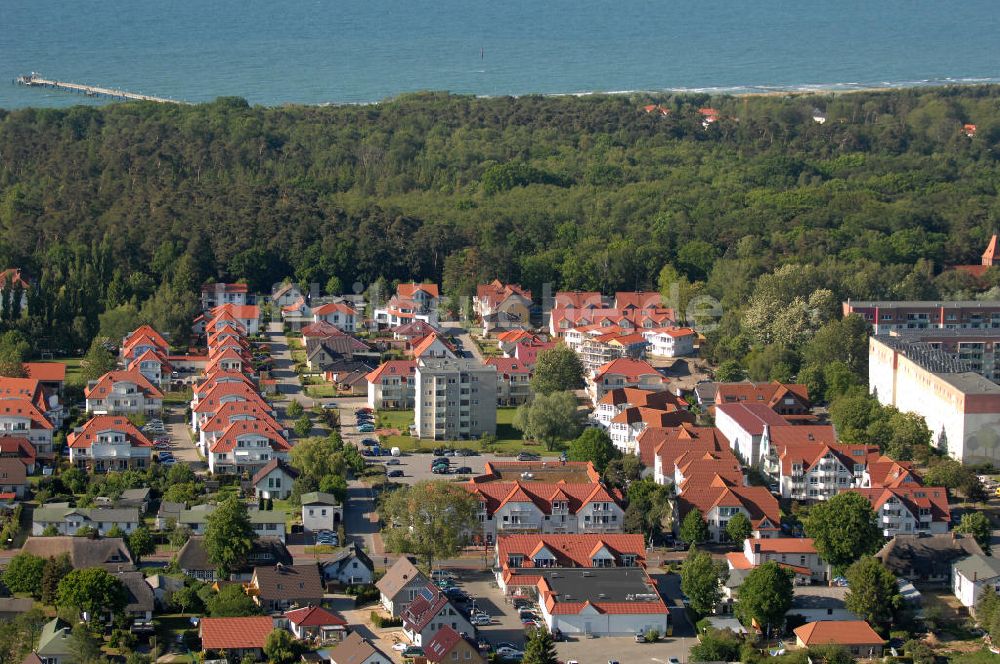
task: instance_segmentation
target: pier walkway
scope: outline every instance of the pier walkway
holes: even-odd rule
[[[181,104],[188,103],[171,99],[121,90],[55,80],[47,79],[36,73],[32,72],[31,74],[20,76],[14,81],[18,84],[30,87],[46,87],[71,92],[75,92],[89,96],[96,96],[129,101],[147,101],[159,103],[170,103]]]

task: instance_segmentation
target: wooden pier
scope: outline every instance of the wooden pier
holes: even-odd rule
[[[62,81],[47,79],[36,73],[32,72],[31,74],[20,76],[15,79],[16,84],[32,87],[46,87],[69,92],[74,92],[93,97],[102,97],[126,101],[147,101],[161,103],[186,104],[184,102],[166,98],[114,89]]]

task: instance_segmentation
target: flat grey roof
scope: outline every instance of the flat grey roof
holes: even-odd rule
[[[589,601],[598,603],[615,602],[628,602],[657,600],[662,601],[656,589],[642,568],[611,567],[613,568],[561,568],[548,570],[544,569],[530,570],[540,574],[556,593],[558,601],[577,602]]]
[[[1000,301],[995,300],[971,301],[904,301],[847,301],[848,305],[855,308],[859,307],[898,308],[980,308],[985,309],[1000,308]]]
[[[1000,386],[985,378],[981,375],[973,372],[964,372],[962,373],[942,373],[936,374],[942,379],[955,387],[965,394],[1000,394]]]

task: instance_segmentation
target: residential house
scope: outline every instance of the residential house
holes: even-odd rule
[[[1000,559],[990,556],[978,554],[961,559],[954,563],[952,569],[952,589],[955,596],[965,607],[974,610],[978,604],[983,590],[989,588],[996,592],[1000,592]]]
[[[436,327],[438,320],[438,305],[440,298],[438,286],[434,284],[410,284],[398,284],[396,293],[385,304],[374,308],[373,317],[375,323],[381,327],[395,328],[419,320]]]
[[[284,611],[292,607],[319,605],[323,598],[325,590],[317,563],[287,565],[280,564],[272,566],[254,568],[247,591],[258,605],[268,612]]]
[[[504,284],[497,279],[490,283],[477,285],[477,292],[473,299],[473,311],[481,319],[483,326],[483,335],[487,336],[495,330],[505,330],[529,324],[532,304],[532,293],[517,284]]]
[[[0,377],[0,400],[28,400],[56,427],[61,427],[65,410],[59,401],[59,395],[54,389],[45,387],[40,380],[33,378]]]
[[[621,495],[597,482],[545,482],[518,479],[513,481],[468,482],[464,486],[479,500],[478,517],[483,530],[473,538],[493,543],[499,535],[520,533],[619,533],[623,530],[624,512]]]
[[[154,574],[145,578],[145,581],[153,593],[155,607],[159,611],[165,612],[169,610],[173,593],[178,591],[185,587],[185,580],[163,574]]]
[[[499,588],[509,595],[515,589],[533,588],[545,570],[568,568],[583,568],[632,567],[645,565],[645,540],[642,534],[590,534],[533,534],[503,535],[497,538],[495,550],[497,565],[495,572]]]
[[[301,299],[304,299],[304,295],[298,285],[294,283],[284,283],[279,285],[272,291],[271,298],[272,303],[279,307],[287,306]]]
[[[170,382],[173,367],[163,354],[151,349],[146,351],[128,363],[126,369],[132,371],[138,371],[152,384],[162,388]]]
[[[650,427],[663,428],[674,427],[684,424],[693,424],[696,419],[695,414],[686,409],[686,404],[681,406],[670,403],[661,406],[653,407],[634,406],[625,408],[612,417],[607,427],[608,433],[615,447],[626,453],[638,454],[638,439],[645,430]]]
[[[521,341],[515,344],[512,352],[504,355],[516,359],[522,363],[534,366],[537,362],[537,358],[540,353],[554,348],[561,342],[557,341],[545,341],[537,340]]]
[[[32,442],[23,436],[0,436],[0,459],[17,459],[24,467],[25,472],[30,475],[34,474],[36,468],[38,463],[38,454],[35,450],[35,446],[30,443]]]
[[[25,498],[28,486],[26,468],[23,462],[17,458],[0,458],[0,495],[11,495],[18,500]]]
[[[496,368],[468,359],[427,358],[418,360],[415,377],[416,402],[414,416],[417,438],[460,440],[477,439],[483,436],[496,434],[497,396]]]
[[[319,606],[307,606],[285,612],[284,618],[288,625],[289,631],[298,639],[316,641],[326,643],[342,640],[346,634],[347,628],[347,621],[340,616]]]
[[[767,383],[756,383],[749,381],[732,383],[715,383],[716,391],[715,404],[731,403],[764,404],[789,421],[813,421],[807,385],[802,384],[793,384],[774,381]]]
[[[922,480],[913,468],[912,463],[896,461],[886,456],[871,454],[868,459],[860,486],[865,488],[896,487],[912,484],[917,485],[922,484]]]
[[[316,532],[324,530],[334,531],[343,520],[343,505],[332,494],[321,492],[309,492],[301,495],[302,522],[304,530],[308,532]]]
[[[44,362],[26,362],[22,364],[29,378],[39,381],[47,393],[62,397],[64,390],[67,364],[61,362],[49,361]]]
[[[32,535],[40,537],[49,526],[53,526],[60,535],[74,535],[83,528],[91,528],[103,536],[116,527],[125,534],[129,534],[139,526],[141,518],[137,508],[71,508],[68,503],[51,503],[38,507],[33,511],[32,522]]]
[[[248,512],[251,524],[257,537],[267,537],[276,538],[285,543],[285,525],[287,516],[284,510],[260,510],[252,507]],[[177,520],[177,526],[189,528],[194,535],[203,535],[208,517],[218,507],[212,504],[194,506],[181,512]]]
[[[669,612],[655,584],[642,567],[609,567],[599,568],[562,569],[557,573],[542,574],[536,585],[541,617],[549,631],[582,636],[629,636],[655,629],[661,634],[666,634],[669,621]]]
[[[77,660],[72,640],[72,626],[57,617],[43,625],[41,632],[37,649],[33,651],[42,664],[75,664]]]
[[[225,659],[232,662],[242,661],[246,656],[258,661],[265,661],[263,650],[268,637],[274,629],[274,620],[268,616],[252,616],[250,617],[214,618],[202,618],[199,625],[199,633],[203,651],[206,655],[205,659]]]
[[[240,474],[245,472],[254,474],[274,458],[287,461],[291,446],[283,434],[263,420],[235,420],[209,446],[208,463],[210,472]]]
[[[151,491],[149,487],[143,487],[141,488],[129,489],[123,490],[118,499],[110,502],[116,507],[133,507],[139,510],[141,515],[148,511]]]
[[[392,330],[392,336],[393,340],[406,342],[407,347],[411,347],[430,334],[440,334],[440,329],[423,320],[417,320],[397,327]]]
[[[365,377],[368,383],[368,406],[375,410],[405,410],[414,408],[416,391],[416,362],[411,360],[391,360],[383,363]]]
[[[645,358],[648,342],[641,334],[635,332],[629,327],[591,325],[569,330],[562,336],[565,344],[576,352],[582,363],[585,371],[588,375],[608,363],[619,358],[628,358],[638,360]]]
[[[670,380],[647,362],[625,358],[619,358],[600,367],[587,379],[588,385],[588,391],[595,406],[608,391],[618,388],[636,388],[657,391],[664,390]]]
[[[22,398],[0,398],[0,436],[26,438],[34,447],[37,454],[49,456],[52,452],[52,439],[54,427],[53,423],[46,418],[42,410],[34,403],[28,399]]]
[[[946,585],[952,581],[952,566],[960,559],[970,556],[982,556],[984,552],[972,535],[953,532],[935,535],[923,534],[898,534],[883,546],[876,556],[897,577],[925,585]]]
[[[272,406],[266,402],[255,388],[241,383],[218,383],[209,393],[202,396],[192,408],[192,418],[193,430],[199,434],[198,444],[203,450],[207,450],[210,442],[229,426],[233,422],[240,419],[252,419],[263,420],[276,430],[283,431],[282,427],[274,417],[275,412]]]
[[[157,416],[162,412],[163,393],[137,370],[110,371],[96,381],[92,381],[84,390],[87,412],[97,415],[129,415],[136,414],[150,416]]]
[[[480,653],[476,645],[467,638],[449,626],[445,625],[436,632],[424,648],[424,659],[434,664],[442,664],[448,662],[469,662],[473,664],[486,664],[486,660]]]
[[[308,367],[313,370],[323,370],[326,366],[342,360],[365,360],[373,363],[378,361],[379,353],[363,342],[348,334],[339,334],[325,337],[308,337],[305,346]]]
[[[313,318],[315,323],[325,322],[345,332],[353,332],[358,328],[359,315],[349,304],[342,302],[332,302],[312,308]]]
[[[766,404],[741,403],[718,403],[715,408],[715,425],[726,438],[743,463],[754,468],[760,467],[762,460],[762,443],[766,429],[792,425]]]
[[[260,333],[260,320],[261,316],[260,307],[253,305],[223,304],[213,308],[203,317],[209,320],[205,325],[204,334],[210,334],[218,330],[223,326],[228,326],[240,329],[248,336],[255,336]]]
[[[823,560],[815,548],[814,540],[809,538],[774,537],[772,538],[750,538],[744,541],[743,551],[726,554],[727,562],[730,569],[752,569],[770,561],[794,573],[797,579],[802,581],[827,584],[832,577],[830,565]]]
[[[515,328],[499,333],[496,337],[498,350],[502,353],[504,357],[512,357],[515,346],[519,343],[541,342],[543,340],[539,336],[534,333],[522,328]]]
[[[796,645],[801,648],[812,648],[835,645],[845,648],[852,656],[867,659],[876,659],[882,656],[884,641],[867,622],[860,620],[826,620],[807,623],[795,629]]]
[[[764,486],[740,486],[730,482],[721,477],[716,477],[709,484],[689,486],[678,496],[675,514],[675,532],[679,532],[679,527],[687,513],[692,509],[698,509],[707,523],[711,541],[725,542],[729,539],[725,529],[729,521],[736,513],[743,513],[750,520],[754,537],[776,537],[779,531],[781,515],[777,501]]]
[[[778,485],[782,497],[798,500],[825,500],[850,487],[862,485],[868,458],[872,455],[879,456],[878,446],[839,444],[833,426],[780,426],[772,428],[766,427],[762,442],[763,472]]]
[[[203,285],[201,291],[201,307],[204,312],[225,304],[244,305],[248,304],[248,285],[241,283],[213,283]]]
[[[126,571],[117,573],[116,578],[124,585],[126,592],[126,605],[124,609],[124,615],[135,623],[145,623],[147,626],[152,619],[155,606],[155,598],[152,588],[148,585],[142,571]],[[109,613],[109,624],[113,616]]]
[[[496,368],[497,388],[497,406],[516,406],[530,401],[533,395],[531,388],[530,381],[533,374],[533,365],[526,365],[514,358],[501,358],[494,357],[485,359],[485,364]]]
[[[345,586],[349,585],[368,584],[374,582],[374,563],[364,551],[359,543],[352,542],[331,557],[320,562],[320,570],[325,582],[337,582]]]
[[[901,533],[916,533],[941,534],[949,531],[951,518],[946,487],[925,487],[917,485],[907,485],[898,487],[872,488],[852,488],[847,490],[861,494],[870,502],[885,537],[889,538]]]
[[[648,467],[652,467],[654,481],[659,484],[673,483],[676,479],[678,464],[682,464],[690,459],[699,457],[707,453],[722,458],[731,453],[728,440],[716,427],[696,427],[689,424],[683,424],[677,427],[649,427],[637,439],[640,460]]]
[[[292,556],[281,540],[273,537],[260,537],[255,540],[248,556],[246,566],[233,571],[231,578],[249,580],[254,567],[273,567],[279,565],[291,565],[293,561]],[[209,583],[221,580],[217,573],[217,566],[209,560],[202,535],[192,535],[176,555],[176,566],[187,576]]]
[[[327,651],[327,657],[330,664],[394,664],[394,660],[380,650],[368,640],[361,636],[359,632],[352,632],[336,646]]]
[[[299,477],[299,472],[279,458],[273,458],[254,475],[252,481],[257,499],[285,500],[290,494],[294,480]]]
[[[428,584],[428,578],[418,570],[409,558],[402,555],[376,584],[380,594],[380,602],[384,610],[393,617],[399,617],[415,598],[420,590]]]
[[[121,358],[125,364],[150,350],[166,355],[170,347],[165,338],[150,325],[141,325],[124,337],[120,345]]]
[[[475,630],[462,611],[457,608],[442,591],[430,582],[418,591],[416,596],[402,612],[403,632],[414,645],[426,647],[438,631],[446,626],[463,633],[474,634]]]
[[[452,359],[456,358],[456,354],[450,344],[445,341],[438,333],[432,333],[418,341],[411,347],[408,353],[414,360],[441,358],[448,358]]]
[[[694,345],[698,335],[693,329],[684,327],[668,327],[643,331],[642,335],[648,344],[646,354],[656,357],[680,357],[692,355],[695,349]]]
[[[24,553],[28,553],[44,558],[68,556],[74,569],[98,567],[110,572],[127,571],[134,569],[133,559],[123,539],[118,537],[95,539],[67,536],[50,536],[48,537],[28,537],[20,551]]]
[[[83,427],[70,433],[67,438],[70,462],[79,468],[99,473],[146,467],[150,464],[153,446],[151,441],[130,421],[124,415],[95,415],[86,422]]]
[[[154,527],[157,530],[166,530],[173,529],[177,524],[186,507],[185,503],[179,503],[168,501],[161,501],[156,516]]]

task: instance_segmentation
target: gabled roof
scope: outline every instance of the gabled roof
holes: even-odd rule
[[[408,380],[415,377],[416,367],[416,361],[412,360],[390,360],[383,363],[373,371],[366,375],[366,379],[370,384],[378,381],[384,376],[398,376]]]
[[[346,626],[348,622],[341,617],[319,606],[309,606],[285,612],[284,616],[290,623],[300,626]]]
[[[239,305],[230,303],[226,303],[215,307],[210,310],[209,314],[213,319],[226,315],[230,316],[237,320],[258,320],[260,317],[260,310],[258,306],[254,305]]]
[[[436,586],[428,582],[409,605],[404,609],[402,616],[404,628],[413,632],[422,632],[446,606],[450,605],[450,599]],[[460,613],[456,610],[456,614]]]
[[[715,427],[698,427],[685,423],[675,427],[647,427],[637,438],[640,454],[640,458],[647,467],[654,468],[656,455],[660,457],[664,476],[674,476],[675,462],[684,454],[689,451],[731,453],[729,442],[723,434]]]
[[[488,304],[489,308],[496,308],[511,297],[516,296],[526,299],[530,302],[532,298],[531,291],[525,290],[518,284],[503,284],[499,279],[495,279],[494,281],[488,284],[481,284],[477,286],[477,299]]]
[[[694,423],[696,415],[687,410],[681,410],[670,404],[662,408],[636,407],[626,408],[612,418],[610,423],[635,425],[640,423],[647,427],[664,427],[675,426],[685,423]]]
[[[984,265],[992,265],[1000,256],[998,256],[998,235],[993,233],[986,249],[982,255],[982,261]],[[974,134],[976,129],[975,125],[965,125],[967,130],[970,126],[972,131]]]
[[[133,330],[130,334],[126,336],[122,343],[123,348],[127,348],[133,345],[135,341],[141,337],[146,337],[152,340],[155,345],[161,348],[166,349],[169,345],[163,336],[148,324],[144,324]]]
[[[176,562],[179,569],[189,571],[214,570],[218,567],[209,560],[209,556],[204,544],[204,536],[192,535],[176,555]],[[261,537],[255,539],[249,556],[252,560],[274,564],[291,565],[294,559],[283,542],[278,537]]]
[[[316,599],[322,599],[325,590],[317,563],[285,565],[281,564],[267,567],[254,567],[252,582],[258,590],[260,597],[269,600],[283,600],[290,601]]]
[[[721,403],[717,401],[716,412],[725,414],[737,423],[739,427],[751,435],[756,436],[763,435],[765,427],[793,426],[788,421],[765,404],[753,403]]]
[[[935,574],[946,575],[950,574],[952,562],[967,556],[983,555],[982,549],[971,535],[952,532],[934,535],[896,534],[876,555],[896,576],[906,578],[915,573],[921,576],[930,576]]]
[[[420,338],[432,333],[437,333],[438,329],[426,321],[420,320],[415,320],[411,322],[397,327],[393,329],[393,336],[397,338],[402,338],[406,337],[413,338]]]
[[[437,284],[400,283],[397,287],[396,294],[402,298],[412,299],[416,293],[421,291],[434,298],[439,298],[439,289]]]
[[[652,309],[664,307],[663,296],[657,291],[636,291],[630,292],[622,291],[616,292],[614,303],[615,308],[624,309],[632,308],[637,309]]]
[[[293,479],[297,478],[300,474],[297,470],[286,463],[282,460],[277,458],[272,458],[269,462],[262,467],[252,478],[252,484],[256,485],[263,480],[272,472],[279,469]]]
[[[668,390],[653,391],[630,387],[612,389],[605,393],[599,401],[597,405],[614,405],[618,406],[627,405],[638,407],[665,409],[666,405],[672,405],[677,408],[687,409],[688,403]]]
[[[0,377],[0,399],[24,399],[33,403],[40,411],[45,412],[49,408],[40,380],[33,378]]]
[[[329,661],[339,664],[362,664],[369,660],[373,655],[378,655],[388,661],[393,660],[362,636],[356,631],[351,633],[336,646],[328,650]]]
[[[807,623],[794,630],[795,635],[808,647],[833,644],[846,646],[859,645],[882,646],[885,642],[867,622],[859,620],[841,621],[830,620]]]
[[[0,459],[0,485],[25,485],[27,481],[27,473],[25,464],[21,459],[17,458],[4,457]]]
[[[263,648],[270,633],[274,630],[273,618],[266,616],[252,616],[250,617],[216,618],[202,618],[200,625],[202,647],[204,651],[216,650],[235,649]]]
[[[29,553],[44,558],[57,557],[65,553],[69,556],[74,568],[100,567],[112,571],[134,568],[132,558],[122,538],[106,538],[96,539],[68,536],[55,536],[51,537],[28,537],[21,549],[22,552]]]
[[[143,353],[131,360],[128,364],[128,369],[133,370],[140,371],[139,363],[146,362],[156,362],[169,369],[173,366],[165,359],[165,358],[162,354],[152,349],[146,349]]]
[[[126,416],[110,415],[97,415],[88,420],[80,430],[72,432],[67,436],[67,443],[70,448],[81,449],[91,448],[100,433],[107,431],[121,432],[127,439],[131,447],[153,447],[151,442]]]
[[[427,582],[426,578],[406,556],[401,556],[380,580],[376,581],[376,586],[382,594],[389,598],[394,598],[405,587],[416,579],[423,583]]]
[[[1000,576],[1000,560],[991,556],[979,555],[972,555],[958,561],[954,565],[954,571],[968,579],[985,580],[991,579]]]
[[[622,499],[618,493],[609,492],[601,483],[560,483],[519,481],[499,481],[483,483],[467,482],[463,486],[486,504],[487,513],[492,514],[506,503],[532,503],[544,514],[551,514],[553,497],[558,490],[570,498],[568,508],[570,514],[574,514],[582,507],[592,502],[605,502],[621,504]]]
[[[813,538],[776,537],[778,538],[751,538],[748,540],[751,550],[757,553],[794,554],[816,554],[817,552]]]
[[[592,291],[560,291],[555,294],[554,309],[563,308],[572,308],[576,309],[589,308],[603,308],[603,299],[600,292]]]
[[[424,648],[425,658],[429,661],[438,664],[447,661],[445,660],[459,642],[463,641],[463,637],[455,630],[446,624],[438,630],[430,641]],[[477,651],[473,645],[472,652]]]
[[[412,349],[410,353],[415,359],[419,359],[429,351],[435,343],[439,342],[452,355],[454,355],[453,350],[447,342],[436,333],[431,333],[419,341]]]
[[[93,387],[85,387],[85,395],[87,399],[101,399],[110,395],[115,384],[124,382],[134,384],[138,390],[141,390],[146,398],[162,398],[162,392],[149,382],[147,378],[135,369],[124,371],[112,371],[104,374]]]
[[[53,426],[36,405],[27,399],[19,398],[4,398],[0,400],[0,417],[21,417],[30,419],[32,429],[53,429]]]
[[[216,283],[212,283],[204,284],[201,289],[202,293],[248,293],[248,285],[244,283],[228,283],[218,282]]]
[[[262,410],[267,410],[268,406],[258,391],[251,384],[231,382],[225,382],[215,384],[208,392],[199,397],[198,402],[193,409],[195,413],[214,413],[228,402],[222,401],[223,397],[241,397],[247,401],[257,404]],[[233,398],[228,403],[236,402]]]
[[[498,564],[504,567],[510,555],[520,555],[524,557],[521,568],[534,568],[533,558],[543,547],[556,557],[556,567],[590,567],[593,554],[602,547],[606,549],[620,562],[620,557],[624,554],[636,555],[636,565],[643,565],[645,560],[645,542],[642,534],[517,534],[515,535],[502,535],[497,538]]]
[[[922,484],[922,479],[916,472],[910,462],[899,462],[884,456],[878,456],[877,458],[869,457],[866,470],[868,474],[871,487],[898,487],[910,484]]]
[[[777,501],[766,487],[729,485],[722,482],[714,481],[710,486],[700,486],[695,483],[687,487],[677,500],[677,504],[681,520],[692,508],[698,508],[704,517],[714,507],[732,507],[743,508],[748,514],[754,528],[764,527],[768,529],[777,528],[780,524],[781,512]],[[768,524],[764,525],[765,518]]]
[[[300,333],[304,338],[313,337],[324,338],[338,336],[344,336],[347,334],[332,324],[325,321],[320,321],[302,327]]]
[[[198,396],[199,400],[209,393],[216,385],[234,382],[239,382],[251,387],[255,387],[253,381],[242,372],[228,371],[222,371],[220,370],[206,376],[201,382],[196,384],[193,389],[194,394]]]
[[[492,357],[486,359],[484,364],[495,367],[499,376],[508,377],[514,375],[532,374],[533,366],[525,363],[515,358],[511,358]]]
[[[36,652],[41,656],[48,658],[72,657],[73,649],[71,642],[72,626],[58,618],[54,618],[43,626],[39,639],[39,644]]]
[[[772,408],[780,403],[784,397],[789,396],[794,398],[808,407],[809,403],[808,387],[803,384],[787,384],[776,381],[765,383],[756,383],[749,381],[732,383],[717,383],[717,392],[716,403],[742,402],[747,403],[763,403]]]
[[[15,455],[27,465],[32,464],[36,458],[37,454],[35,447],[27,438],[18,436],[4,435],[0,437],[0,454],[9,455]]]
[[[499,342],[510,344],[511,343],[515,343],[519,341],[532,339],[541,341],[535,334],[526,330],[518,328],[509,330],[499,333],[496,337]]]
[[[323,316],[333,313],[340,313],[346,316],[354,316],[358,313],[349,305],[342,302],[331,302],[312,309],[314,315]]]
[[[25,362],[23,365],[29,377],[44,382],[61,382],[65,381],[67,364],[59,362]]]
[[[877,511],[888,501],[894,498],[900,502],[903,506],[916,516],[920,509],[929,509],[932,521],[950,523],[950,508],[948,502],[947,488],[941,487],[925,487],[918,485],[907,485],[897,487],[869,488],[851,488],[846,490],[857,493],[869,500],[873,509]]]
[[[214,453],[230,452],[236,448],[238,440],[241,436],[251,435],[263,437],[269,441],[273,451],[287,451],[292,447],[281,433],[262,420],[236,420],[229,425],[211,446],[210,451]]]
[[[655,369],[652,365],[645,361],[626,358],[618,358],[603,365],[596,370],[594,377],[595,381],[600,379],[606,375],[620,375],[624,376],[626,381],[631,382],[638,382],[640,378],[651,376],[660,380],[664,383],[668,382],[668,378]]]
[[[232,421],[240,419],[254,419],[263,421],[277,431],[283,431],[282,425],[273,418],[269,407],[261,400],[249,399],[245,401],[229,401],[218,406],[216,411],[204,422],[199,425],[200,430],[207,433],[224,431]]]

